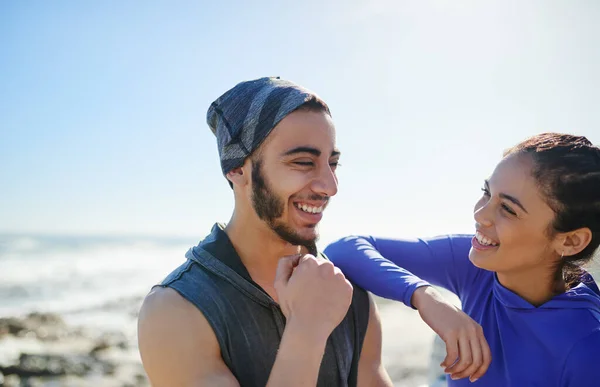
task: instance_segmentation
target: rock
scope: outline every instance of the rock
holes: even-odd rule
[[[41,381],[31,378],[22,378],[19,387],[40,387],[43,385]]]
[[[17,387],[62,386],[75,387],[118,386],[124,383],[129,383],[133,386],[150,386],[144,375],[135,375],[144,372],[137,369],[142,367],[139,361],[129,359],[130,352],[135,346],[130,342],[131,338],[121,331],[103,331],[91,326],[69,327],[59,315],[50,313],[32,313],[24,317],[0,318],[0,373],[0,387]],[[4,342],[8,344],[5,351]]]
[[[2,368],[0,371],[7,375],[16,375],[22,378],[27,377],[61,376],[68,375],[83,376],[93,371],[103,374],[107,374],[114,373],[115,365],[107,361],[99,360],[91,356],[83,355],[61,355],[49,354],[45,355],[29,354],[21,354],[18,364]]]
[[[110,348],[110,345],[105,341],[100,341],[89,351],[90,356],[96,357],[98,354],[98,353],[106,350]]]
[[[6,375],[4,379],[4,383],[3,387],[19,387],[21,384],[20,378],[16,375]]]
[[[44,313],[35,312],[28,314],[26,320],[31,324],[37,325],[37,326],[41,325],[45,325],[60,326],[65,327],[66,325],[62,318],[59,315],[51,313]]]
[[[126,337],[123,333],[119,332],[104,332],[96,342],[89,354],[93,356],[97,356],[99,352],[101,352],[114,347],[124,350],[129,349],[129,345]]]
[[[48,313],[32,313],[21,319],[12,317],[8,318],[0,318],[0,337],[7,335],[11,335],[19,337],[36,338],[43,340],[57,340],[67,335],[67,327],[61,317],[56,314]]]
[[[26,324],[22,320],[15,318],[0,318],[0,337],[7,335],[17,335],[21,332],[27,329]]]
[[[137,386],[146,386],[150,384],[146,375],[141,373],[139,373],[135,375],[135,378]]]

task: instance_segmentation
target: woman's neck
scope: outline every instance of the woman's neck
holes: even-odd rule
[[[512,291],[531,304],[537,307],[545,303],[557,295],[566,291],[566,286],[562,279],[557,283],[552,269],[546,268],[535,267],[528,270],[521,270],[517,272],[497,272],[497,276],[500,283],[506,288]]]

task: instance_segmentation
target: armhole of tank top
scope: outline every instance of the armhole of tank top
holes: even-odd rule
[[[218,313],[218,307],[210,308],[201,300],[189,294],[183,289],[177,287],[176,283],[181,280],[181,277],[190,270],[194,262],[189,262],[189,265],[171,280],[159,286],[171,288],[172,289],[189,302],[202,314],[209,324],[218,342],[223,360],[228,367],[231,365],[231,360],[227,348],[229,348],[225,339],[227,335],[224,328],[225,324],[219,322],[214,313]],[[223,329],[219,329],[219,326],[223,326]],[[211,297],[209,298],[212,300],[215,298]]]

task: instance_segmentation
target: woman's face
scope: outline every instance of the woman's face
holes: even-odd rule
[[[490,178],[485,183],[482,196],[475,206],[474,213],[477,234],[473,239],[469,257],[474,265],[486,270],[502,273],[515,273],[538,268],[550,268],[556,263],[557,255],[547,231],[553,220],[555,215],[544,199],[532,174],[533,162],[530,155],[514,154],[506,157],[497,165]]]

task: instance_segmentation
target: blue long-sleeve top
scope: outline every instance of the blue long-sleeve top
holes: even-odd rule
[[[584,282],[540,306],[534,306],[499,283],[495,273],[477,268],[468,259],[472,235],[449,235],[427,239],[390,239],[370,237],[347,237],[330,244],[324,251],[327,256],[353,282],[377,295],[402,302],[409,306],[412,295],[416,289],[429,283],[448,289],[459,297],[464,312],[481,325],[492,353],[492,362],[486,374],[475,382],[475,386],[505,387],[600,386],[600,291],[589,274]],[[472,386],[467,378],[454,381],[448,378],[449,386]]]

